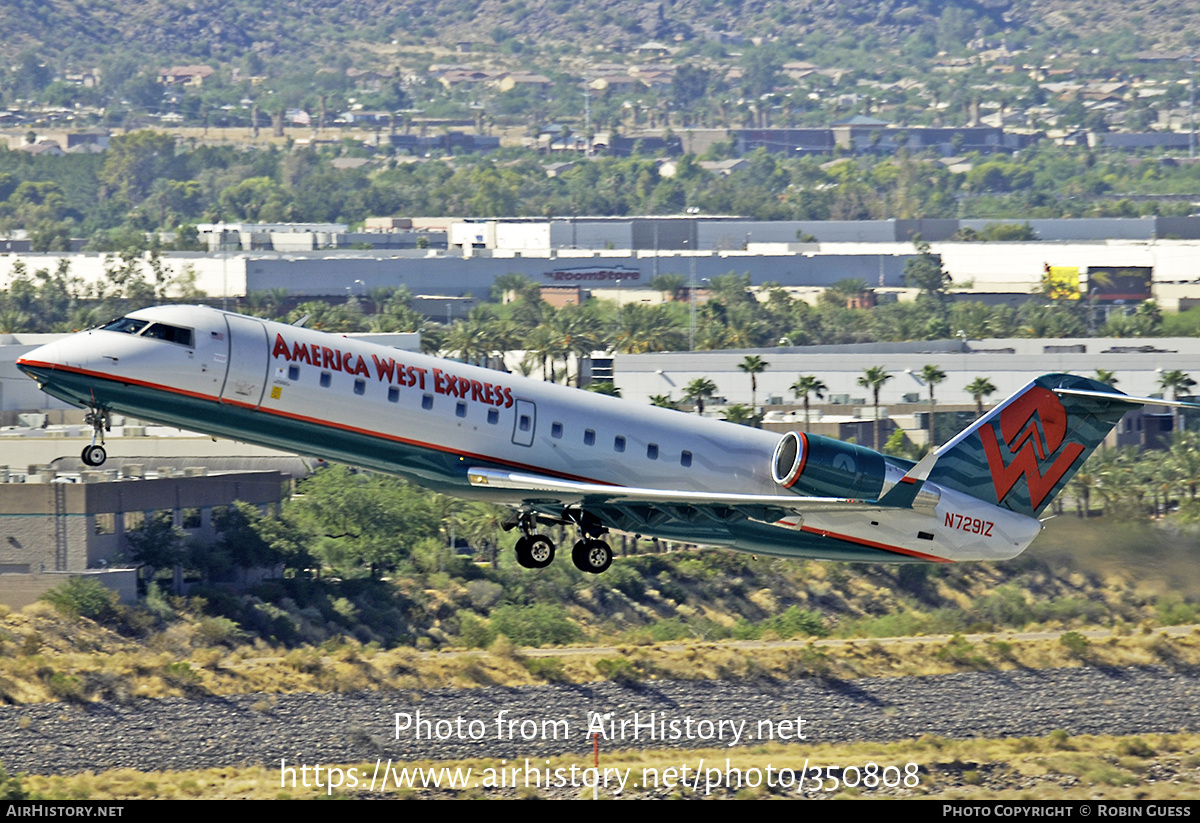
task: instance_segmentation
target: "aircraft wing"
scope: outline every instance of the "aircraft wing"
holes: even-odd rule
[[[877,510],[881,508],[880,502],[846,498],[808,497],[789,494],[771,495],[757,495],[654,489],[586,483],[533,474],[480,468],[469,468],[468,477],[472,486],[526,492],[530,501],[552,496],[557,501],[567,503],[618,504],[659,504],[669,506],[687,505],[699,507],[714,506],[733,509],[740,507],[765,507],[798,514],[821,511]]]

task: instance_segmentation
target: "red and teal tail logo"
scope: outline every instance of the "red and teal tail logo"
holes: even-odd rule
[[[1122,401],[1055,393],[1055,388],[1120,394],[1110,387],[1084,377],[1054,373],[1037,378],[943,447],[928,480],[1022,514],[1035,517],[1056,496],[1130,407]]]

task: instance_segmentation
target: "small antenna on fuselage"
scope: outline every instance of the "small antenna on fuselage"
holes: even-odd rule
[[[303,328],[306,324],[312,315],[306,314],[301,317],[292,323],[293,326]]]

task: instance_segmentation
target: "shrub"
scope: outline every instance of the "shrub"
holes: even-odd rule
[[[594,665],[598,673],[605,679],[620,683],[634,683],[640,681],[643,675],[629,660],[622,658],[603,658],[596,661]]]
[[[521,662],[532,676],[551,683],[565,682],[567,678],[563,662],[557,658],[524,658]]]
[[[554,604],[536,603],[525,606],[506,605],[494,610],[490,623],[493,630],[506,636],[516,644],[526,646],[559,645],[575,642],[582,638],[582,630],[570,620],[565,610]]]
[[[458,614],[459,620],[459,635],[461,644],[468,647],[477,648],[488,648],[496,638],[496,632],[487,621],[468,611],[460,610]]]
[[[112,621],[117,615],[117,595],[97,579],[89,577],[74,577],[63,584],[44,593],[40,599],[50,603],[62,614],[71,617],[84,617],[100,622]]]
[[[23,786],[20,779],[20,775],[14,775],[10,776],[1,763],[0,766],[0,800],[12,801],[29,799],[29,795]]]
[[[1089,641],[1085,636],[1075,631],[1069,631],[1060,636],[1059,641],[1072,656],[1083,658],[1088,651]]]

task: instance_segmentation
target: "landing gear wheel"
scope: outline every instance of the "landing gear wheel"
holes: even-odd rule
[[[541,535],[526,535],[518,539],[516,546],[516,554],[518,562],[522,567],[534,569],[546,568],[553,561],[555,554],[555,544],[548,538]]]
[[[572,559],[575,566],[581,571],[594,574],[602,573],[610,567],[613,559],[613,553],[609,545],[600,540],[579,540],[572,549]]]
[[[104,446],[92,444],[85,447],[82,452],[81,457],[83,463],[89,466],[101,466],[106,460],[107,455]]]

